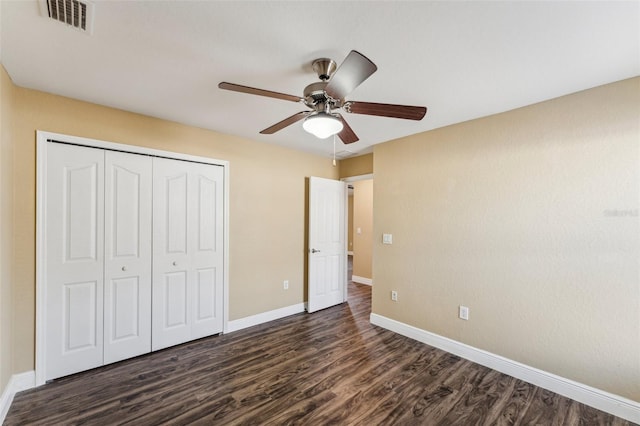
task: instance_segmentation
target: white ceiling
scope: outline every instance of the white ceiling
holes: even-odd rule
[[[220,90],[216,84],[225,81],[301,96],[305,86],[318,80],[310,65],[314,58],[331,57],[339,64],[352,48],[376,62],[378,71],[347,97],[351,100],[428,106],[428,113],[421,122],[345,113],[346,118],[361,140],[353,145],[337,147],[359,153],[370,151],[373,144],[483,116],[494,114],[592,87],[640,75],[640,1],[566,1],[381,2],[359,1],[290,2],[278,1],[237,2],[200,1],[95,1],[94,34],[86,35],[41,15],[38,1],[1,1],[1,60],[16,85],[60,95],[328,156],[332,151],[332,140],[319,140],[304,132],[299,122],[273,135],[261,135],[257,132],[305,108],[292,102]]]

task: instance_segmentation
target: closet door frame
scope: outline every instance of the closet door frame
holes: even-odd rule
[[[46,296],[46,230],[45,203],[47,191],[46,173],[47,167],[47,148],[49,143],[55,142],[149,156],[180,160],[223,167],[224,190],[223,225],[223,333],[228,333],[229,303],[229,166],[228,161],[142,147],[61,134],[38,130],[36,134],[36,302],[35,386],[43,385],[46,380]]]

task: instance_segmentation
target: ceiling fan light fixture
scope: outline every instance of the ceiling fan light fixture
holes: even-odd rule
[[[304,130],[321,139],[325,139],[342,131],[343,127],[343,124],[341,120],[334,116],[325,112],[319,112],[308,117],[304,120],[303,125]]]

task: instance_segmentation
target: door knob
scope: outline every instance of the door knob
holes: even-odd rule
[[[312,248],[311,251],[311,253],[318,253],[321,251],[314,248]]]
[[[122,271],[126,271],[127,267],[126,269],[126,266],[124,266],[120,269],[122,269]]]
[[[173,261],[172,264],[173,266],[177,266],[177,261]]]

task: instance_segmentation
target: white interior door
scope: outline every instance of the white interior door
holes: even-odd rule
[[[105,271],[104,318],[104,364],[114,362],[146,353],[151,352],[151,253],[152,195],[152,162],[151,157],[111,151],[105,151]]]
[[[184,342],[190,339],[191,313],[191,287],[189,283],[191,265],[188,254],[189,208],[188,186],[190,164],[186,162],[159,158],[153,158],[153,285],[152,295],[153,301],[152,324],[152,349],[156,350]]]
[[[346,200],[347,194],[345,182],[313,177],[309,180],[309,200],[308,295],[308,312],[312,312],[341,303],[347,300],[346,284],[347,280],[346,255]]]
[[[154,215],[153,226],[153,278],[152,349],[155,350],[221,332],[223,325],[223,182],[223,167],[157,158],[153,160],[154,175],[153,192]]]
[[[222,332],[223,328],[223,270],[224,264],[223,229],[223,214],[224,190],[223,181],[224,171],[222,167],[202,164],[192,163],[190,173],[191,180],[189,190],[189,195],[193,201],[189,205],[193,206],[189,213],[191,227],[188,240],[193,289],[192,306],[193,321],[191,331],[191,338],[195,339]]]
[[[45,287],[46,313],[46,379],[51,379],[103,365],[103,283],[104,265],[103,250],[104,214],[103,210],[104,196],[104,151],[83,147],[52,143],[48,146],[47,155],[45,214],[47,231],[45,263],[46,277]]]

